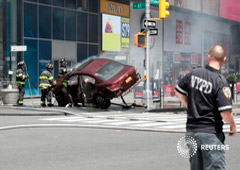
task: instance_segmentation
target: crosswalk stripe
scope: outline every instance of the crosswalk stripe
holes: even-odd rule
[[[132,126],[130,125],[136,124],[143,123],[147,121],[119,121],[119,122],[105,123],[107,125],[127,125],[125,124]]]
[[[53,120],[51,121],[60,120],[66,120],[71,119],[84,118],[82,117],[78,117],[80,116],[72,117],[74,116],[70,117],[62,117],[58,118],[60,117],[54,118],[45,118],[40,120],[51,120],[49,121]]]
[[[112,122],[117,122],[120,120],[108,119],[100,119],[102,120],[97,120],[93,121],[95,120],[84,121],[84,123],[91,123],[89,124],[99,123]]]
[[[88,118],[77,118],[75,119],[64,119],[66,120],[62,119],[58,121],[71,122],[76,122],[87,121],[90,119]]]
[[[187,118],[186,114],[176,115],[178,114],[162,114],[146,113],[121,114],[118,112],[113,113],[115,114],[107,114],[103,113],[102,115],[98,113],[91,115],[90,114],[88,118],[86,115],[82,116],[70,116],[66,117],[44,118],[39,120],[48,121],[56,121],[72,123],[70,122],[76,122],[80,124],[96,124],[103,125],[111,127],[111,126],[126,127],[140,129],[138,128],[144,129],[144,128],[148,129],[165,130],[170,131],[172,130],[176,132],[186,132],[186,124]],[[240,131],[240,117],[235,117],[235,121],[237,125],[237,130]],[[223,129],[224,132],[228,132],[230,131],[230,127],[228,124],[224,124]]]

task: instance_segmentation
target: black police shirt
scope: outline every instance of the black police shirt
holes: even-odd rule
[[[221,75],[220,71],[207,65],[205,68],[197,68],[193,70],[182,79],[180,81],[176,87],[176,90],[180,93],[188,96],[187,122],[187,131],[198,132],[217,133],[222,132],[222,128],[223,124],[222,118],[219,112],[227,111],[232,109],[231,96],[231,90],[229,86],[227,81],[223,75]]]

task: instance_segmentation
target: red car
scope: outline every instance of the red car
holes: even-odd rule
[[[126,95],[129,92],[138,85],[141,79],[139,74],[133,66],[127,65],[122,64],[113,60],[101,58],[91,59],[83,64],[75,68],[70,72],[63,76],[57,79],[57,83],[53,90],[56,99],[60,107],[61,106],[66,106],[69,102],[80,103],[85,104],[85,102],[91,103],[98,107],[103,109],[107,109],[111,104],[111,99]],[[67,83],[67,88],[63,87],[64,82]]]

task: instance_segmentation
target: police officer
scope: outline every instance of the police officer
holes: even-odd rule
[[[19,93],[17,103],[18,106],[22,106],[23,104],[23,100],[25,92],[24,88],[25,84],[25,82],[28,78],[28,74],[27,76],[26,74],[23,70],[25,65],[24,61],[20,61],[19,63],[18,61],[16,75],[17,86]]]
[[[61,59],[60,62],[60,68],[59,72],[58,77],[60,77],[66,74],[67,72],[67,64],[65,59]]]
[[[224,143],[225,137],[223,131],[223,120],[230,125],[230,130],[229,135],[232,136],[236,134],[236,125],[233,118],[231,98],[231,90],[224,76],[219,72],[222,65],[226,60],[224,48],[219,45],[215,45],[209,50],[208,60],[209,64],[204,68],[198,68],[194,69],[183,78],[181,79],[176,88],[177,95],[187,109],[186,135],[191,137],[197,142],[197,150],[196,154],[191,155],[190,160],[191,170],[199,170],[205,169],[214,170],[218,169],[225,170],[225,160]]]
[[[40,82],[39,86],[41,90],[41,106],[45,107],[46,106],[45,101],[46,97],[47,99],[47,106],[53,106],[52,101],[52,89],[51,89],[53,85],[54,81],[53,79],[52,72],[53,68],[54,68],[52,64],[48,63],[46,66],[46,70],[43,71],[40,76]]]

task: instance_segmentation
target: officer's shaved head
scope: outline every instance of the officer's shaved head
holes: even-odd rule
[[[225,57],[225,51],[223,47],[219,45],[215,45],[209,50],[209,54],[211,58],[212,59],[216,61],[223,61]]]

